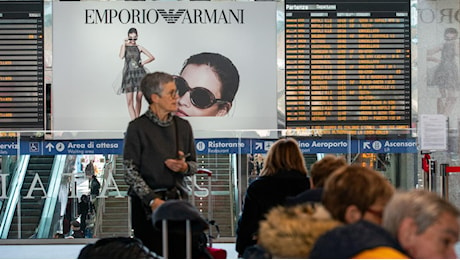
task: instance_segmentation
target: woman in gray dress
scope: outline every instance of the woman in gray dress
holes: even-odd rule
[[[460,89],[458,61],[459,54],[458,33],[457,29],[451,27],[444,30],[444,43],[437,47],[427,51],[428,56],[426,60],[438,63],[437,64],[432,76],[427,83],[428,86],[437,86],[441,95],[438,99],[438,113],[449,115],[453,111],[457,98],[457,93]],[[439,57],[433,56],[440,53]]]
[[[125,93],[129,114],[132,120],[138,117],[140,114],[142,102],[142,93],[140,90],[140,83],[142,79],[146,74],[146,71],[144,65],[153,61],[155,58],[147,49],[137,44],[138,34],[136,28],[130,28],[128,31],[128,37],[124,39],[124,42],[120,49],[119,57],[125,60],[122,76],[122,83],[118,93]],[[142,62],[141,53],[145,54],[148,58]]]

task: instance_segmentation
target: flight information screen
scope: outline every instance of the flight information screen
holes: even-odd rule
[[[411,99],[410,4],[408,0],[382,1],[341,0],[337,1],[301,1],[285,0],[285,93],[286,125],[288,129],[323,129],[323,134],[344,134],[351,130],[364,130],[360,132],[371,134],[385,134],[389,132],[383,129],[403,129],[410,128],[411,118]]]
[[[45,122],[44,79],[43,26],[43,1],[0,1],[0,130],[43,130]]]

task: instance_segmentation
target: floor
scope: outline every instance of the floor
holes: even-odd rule
[[[80,251],[84,244],[55,244],[51,245],[0,245],[0,259],[76,259]],[[237,254],[233,243],[214,243],[212,247],[224,249],[227,251],[227,259],[237,259]]]

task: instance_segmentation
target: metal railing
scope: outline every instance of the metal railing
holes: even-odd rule
[[[105,206],[105,199],[96,198],[95,202],[96,212],[94,224],[94,228],[93,233],[94,237],[98,237],[98,235],[102,233],[102,224],[103,220],[102,216],[104,215],[106,207]],[[101,185],[103,188],[106,183],[107,177],[109,176],[110,172],[114,171],[115,167],[114,168],[115,164],[114,156],[110,155],[104,166],[104,173]]]

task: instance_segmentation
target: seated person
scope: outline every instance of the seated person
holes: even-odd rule
[[[69,233],[69,236],[64,237],[67,238],[71,238],[69,239],[76,238],[85,238],[84,232],[80,229],[80,223],[77,221],[75,220],[71,222],[71,229]]]
[[[146,247],[143,244],[139,239],[127,237],[110,237],[100,239],[94,243],[88,244],[82,248],[78,256],[78,259],[155,259],[160,258]]]
[[[460,229],[458,220],[460,213],[458,209],[452,204],[445,200],[435,193],[425,190],[414,190],[396,193],[386,206],[383,217],[383,227],[394,237],[398,240],[401,245],[411,258],[423,259],[434,258],[439,259],[458,258],[455,251],[455,246],[459,238]],[[370,250],[360,255],[364,258],[375,258],[375,253]]]
[[[259,236],[258,245],[274,258],[308,258],[311,250],[318,237],[327,231],[342,224],[338,221],[332,219],[329,213],[323,206],[317,205],[314,207],[309,204],[300,204],[300,205],[288,207],[283,206],[279,206],[271,210],[267,215],[266,220],[261,221],[259,231]],[[258,255],[256,258],[266,258],[266,257]]]
[[[390,199],[394,192],[394,187],[379,173],[371,169],[357,165],[351,165],[340,168],[336,171],[328,178],[326,182],[322,201],[324,206],[331,214],[333,218],[347,224],[328,231],[317,240],[310,254],[310,258],[324,258],[337,259],[354,258],[358,254],[365,249],[385,247],[386,250],[379,251],[382,258],[407,258],[406,254],[397,241],[385,230],[380,226],[384,208]]]
[[[337,157],[333,155],[327,155],[320,160],[315,162],[311,167],[310,171],[310,175],[311,189],[305,191],[301,193],[294,197],[288,197],[285,205],[294,205],[308,202],[312,203],[321,202],[323,192],[323,188],[326,180],[335,170],[343,166],[347,165],[347,163],[343,157]]]
[[[304,157],[298,143],[295,139],[287,137],[279,139],[271,145],[264,163],[260,176],[249,185],[244,196],[244,200],[240,216],[237,223],[235,249],[241,257],[247,248],[257,243],[257,232],[259,228],[259,222],[264,219],[269,210],[274,207],[286,203],[286,198],[294,196],[310,188],[310,183]]]

